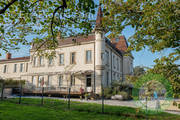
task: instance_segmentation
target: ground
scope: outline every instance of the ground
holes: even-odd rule
[[[22,104],[16,104],[18,103],[18,99],[10,99],[2,101],[0,101],[0,120],[86,120],[124,120],[145,119],[166,120],[176,120],[180,119],[180,116],[162,112],[160,113],[155,113],[151,112],[145,113],[144,111],[134,108],[119,106],[115,106],[105,105],[105,112],[103,115],[101,112],[101,105],[93,103],[91,103],[71,102],[70,111],[67,106],[67,101],[59,100],[45,99],[44,102],[44,106],[40,105],[41,101],[41,99],[23,98],[22,100]]]

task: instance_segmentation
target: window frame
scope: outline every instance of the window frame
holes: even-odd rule
[[[4,65],[3,69],[3,73],[7,73],[7,65]]]
[[[23,72],[24,68],[23,70],[24,64],[25,63],[20,63],[20,72]]]
[[[91,64],[92,62],[92,50],[86,50],[85,53],[85,63],[87,64]],[[90,60],[88,62],[88,52],[90,52]]]
[[[93,75],[90,74],[86,75],[86,87],[92,87],[92,76]],[[88,82],[88,79],[90,79],[90,82]]]
[[[14,68],[13,73],[17,73],[17,64],[14,64]]]
[[[70,55],[70,64],[76,64],[76,52],[71,52]],[[73,61],[73,56],[72,56],[74,53],[74,59]]]
[[[65,59],[64,55],[65,57],[64,53],[60,53],[59,56],[59,65],[64,65],[65,64],[64,61],[65,63]],[[61,55],[63,55],[63,60],[62,58],[63,62],[64,63],[61,63]]]

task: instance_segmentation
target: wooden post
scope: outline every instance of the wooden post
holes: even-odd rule
[[[21,104],[22,91],[22,83],[20,83],[20,91],[19,100],[19,104]]]
[[[44,94],[44,87],[42,87],[42,92],[41,101],[41,105],[45,104],[44,103],[44,98],[43,100],[44,96],[43,98]]]
[[[4,95],[3,97],[4,91],[4,86],[5,88],[4,82],[2,82],[2,86],[1,95],[1,100],[3,100],[3,99]]]
[[[71,88],[69,86],[68,98],[68,108],[70,111],[70,96]]]

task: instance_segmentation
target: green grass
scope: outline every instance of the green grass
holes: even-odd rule
[[[40,104],[41,100],[37,99],[23,98],[22,100],[22,104],[16,104],[18,103],[18,99],[9,99],[4,101],[0,101],[0,120],[130,120],[139,119],[137,120],[144,119],[165,120],[180,120],[180,116],[161,112],[162,113],[154,113],[150,112],[146,113],[145,112],[140,110],[139,112],[134,108],[127,107],[111,106],[105,105],[105,112],[103,115],[101,112],[101,105],[97,104],[85,103],[75,102],[71,102],[71,110],[67,110],[67,103],[66,101],[45,99],[44,101],[44,105],[42,107]]]

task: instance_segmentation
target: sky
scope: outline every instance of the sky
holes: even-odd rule
[[[133,51],[132,54],[134,58],[134,64],[133,62],[134,67],[137,66],[143,66],[150,67],[152,68],[155,63],[153,61],[158,58],[161,58],[162,56],[166,56],[171,52],[173,51],[171,49],[167,49],[158,53],[151,53],[148,49],[147,47],[146,49],[144,49],[138,52]],[[29,52],[30,46],[20,46],[20,50],[16,51],[9,51],[13,54],[12,55],[13,58],[18,57],[29,56]],[[126,27],[122,32],[122,36],[123,34],[126,38],[127,39],[134,34],[134,29],[130,27]],[[5,52],[4,52],[0,50],[0,53],[2,53],[2,56],[0,56],[0,59],[5,59]],[[34,36],[30,36],[26,39],[32,39],[33,37]],[[180,61],[177,61],[176,64],[180,64]],[[97,2],[96,2],[97,4],[99,3]]]

